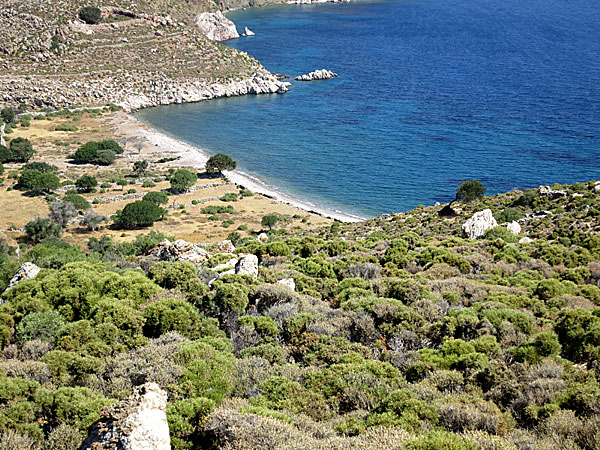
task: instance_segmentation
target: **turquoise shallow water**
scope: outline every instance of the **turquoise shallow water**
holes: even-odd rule
[[[240,168],[285,191],[318,204],[365,217],[413,208],[417,205],[451,200],[462,178],[479,178],[492,193],[556,182],[566,183],[600,178],[600,17],[596,0],[501,0],[393,0],[361,3],[280,6],[230,13],[240,31],[247,25],[257,35],[225,43],[254,55],[269,70],[294,76],[324,67],[340,74],[336,79],[309,83],[295,82],[290,93],[215,100],[196,104],[166,106],[140,111],[137,117],[158,129],[213,153],[226,152],[237,160]]]

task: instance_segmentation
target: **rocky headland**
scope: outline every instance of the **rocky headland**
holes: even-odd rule
[[[184,1],[176,1],[167,9],[137,1],[118,1],[112,7],[102,7],[102,22],[94,25],[84,23],[77,15],[83,3],[73,0],[64,0],[52,5],[27,3],[22,0],[10,0],[0,13],[0,105],[16,107],[23,104],[30,109],[88,107],[116,103],[129,110],[173,103],[195,102],[214,98],[251,94],[287,92],[287,85],[278,80],[257,61],[246,53],[221,45],[217,41],[237,37],[236,26],[219,12],[207,14],[208,5],[197,4],[188,7]]]

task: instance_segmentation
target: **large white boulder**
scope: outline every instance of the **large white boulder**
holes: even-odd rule
[[[462,225],[463,236],[470,239],[476,239],[484,236],[486,232],[498,225],[490,209],[486,209],[476,213]]]
[[[126,399],[105,409],[101,414],[100,420],[93,424],[88,436],[79,450],[106,450],[110,449],[131,450],[170,450],[170,437],[166,414],[167,394],[155,383],[147,383],[139,387]]]
[[[515,221],[509,222],[511,223],[506,224],[506,228],[512,233],[516,235],[519,235],[521,232],[521,227],[519,223]]]
[[[241,255],[239,260],[235,267],[235,273],[242,275],[250,275],[254,277],[258,277],[258,259],[256,255],[250,254],[248,255]]]
[[[277,281],[277,283],[287,287],[293,291],[295,291],[295,282],[293,278],[284,278],[286,279],[281,279]]]
[[[223,41],[238,38],[239,36],[235,24],[230,20],[225,17],[221,11],[218,11],[213,13],[206,12],[199,14],[196,18],[196,25],[202,33],[210,39],[216,41]]]
[[[11,279],[7,287],[7,290],[15,286],[20,282],[28,279],[32,279],[37,276],[41,269],[36,265],[30,262],[26,262],[19,268],[15,274]]]
[[[163,239],[154,249],[150,251],[149,255],[157,258],[162,261],[188,261],[200,266],[202,264],[210,257],[210,253],[204,249],[192,243],[179,239],[171,243],[168,239]]]

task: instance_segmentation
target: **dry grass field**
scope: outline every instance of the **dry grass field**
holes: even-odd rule
[[[123,133],[115,124],[115,116],[118,112],[88,110],[74,113],[41,118],[32,118],[28,127],[19,125],[12,133],[5,136],[8,142],[17,137],[28,138],[37,152],[29,162],[45,162],[57,167],[61,185],[71,184],[84,174],[94,176],[98,181],[96,192],[81,194],[92,206],[96,212],[108,217],[124,207],[127,203],[140,200],[138,194],[169,189],[169,182],[165,180],[171,170],[181,167],[177,160],[158,164],[158,159],[171,156],[168,148],[161,148],[145,140],[144,136],[132,137]],[[184,194],[169,196],[168,211],[164,220],[158,221],[151,227],[125,231],[112,228],[110,219],[94,232],[89,232],[76,223],[69,225],[65,231],[64,240],[84,247],[89,238],[109,234],[117,241],[132,239],[136,235],[154,230],[193,242],[214,242],[227,238],[228,234],[235,231],[243,237],[256,236],[261,230],[261,220],[264,215],[275,214],[285,219],[278,225],[292,231],[315,228],[332,223],[329,219],[279,203],[259,194],[247,197],[240,197],[236,202],[225,202],[218,199],[228,193],[239,193],[239,187],[221,178],[210,178],[202,175],[203,167],[195,167],[201,175],[192,191]],[[30,220],[48,215],[49,202],[43,196],[30,196],[13,188],[21,171],[21,164],[5,164],[4,180],[0,188],[0,229],[15,239],[25,239],[22,227]],[[70,158],[80,145],[89,141],[99,141],[105,139],[114,139],[126,150],[110,166],[98,166],[90,164],[75,164]],[[153,186],[146,186],[133,174],[133,162],[144,159],[150,162],[150,167],[144,178],[151,178]],[[202,209],[210,205],[233,206],[234,214],[221,214],[217,217],[202,213]],[[55,131],[60,124],[76,127],[77,131]],[[128,194],[130,198],[108,201],[103,200]],[[115,180],[125,180],[129,183],[124,186],[114,185]],[[58,199],[65,194],[59,193]]]

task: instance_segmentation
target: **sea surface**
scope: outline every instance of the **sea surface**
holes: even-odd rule
[[[600,178],[600,8],[597,0],[382,0],[339,4],[289,5],[229,13],[241,32],[246,25],[257,34],[224,43],[254,55],[268,70],[293,77],[323,67],[338,73],[339,78],[315,82],[295,82],[289,93],[214,100],[200,103],[152,108],[138,113],[139,118],[157,129],[213,153],[224,152],[236,159],[240,169],[286,192],[320,205],[365,217],[452,200],[461,179],[480,179],[490,193],[535,187],[541,184],[568,183]]]

